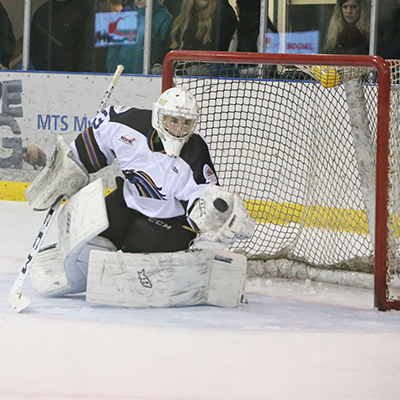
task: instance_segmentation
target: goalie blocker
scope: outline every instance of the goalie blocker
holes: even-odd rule
[[[237,195],[226,191],[212,184],[209,184],[200,199],[195,203],[189,215],[190,218],[200,232],[200,236],[193,241],[197,248],[204,248],[213,247],[219,243],[223,246],[228,246],[238,241],[250,239],[252,237],[255,227],[255,222],[248,213],[241,198]]]

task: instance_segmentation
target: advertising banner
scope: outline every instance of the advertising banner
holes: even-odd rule
[[[109,86],[111,79],[111,75],[105,74],[83,74],[43,73],[0,71],[0,181],[23,182],[31,182],[41,168],[45,165],[46,159],[52,155],[56,141],[57,135],[62,134],[67,142],[71,142],[78,134],[89,126],[90,121],[94,118],[100,102]],[[138,108],[149,109],[161,93],[161,77],[126,76],[122,75],[107,105],[117,104],[134,106]],[[115,171],[111,172],[106,170],[99,172],[104,178],[106,187],[113,187]]]
[[[306,32],[301,32],[277,33],[267,32],[265,38],[265,53],[280,53],[303,54],[318,54],[319,48],[319,31],[308,31]]]

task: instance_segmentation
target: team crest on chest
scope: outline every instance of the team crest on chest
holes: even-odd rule
[[[158,187],[155,183],[153,179],[147,173],[143,171],[137,171],[133,170],[124,170],[122,171],[126,179],[135,186],[138,192],[139,196],[151,198],[159,200],[165,200],[166,196],[162,191],[162,187]]]
[[[217,178],[210,166],[207,164],[205,164],[203,168],[203,174],[206,181],[206,183],[218,184],[217,183]]]

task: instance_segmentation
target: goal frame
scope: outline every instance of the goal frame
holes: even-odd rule
[[[292,54],[232,52],[190,51],[175,50],[168,53],[163,61],[162,86],[162,92],[174,85],[174,61],[182,61],[244,64],[289,65],[303,65],[357,67],[370,67],[375,69],[378,77],[377,122],[376,179],[375,214],[375,243],[374,286],[375,306],[382,311],[393,309],[400,310],[400,301],[387,299],[386,263],[387,257],[388,233],[387,229],[388,215],[389,154],[390,90],[391,86],[390,69],[387,62],[379,56],[329,55]]]

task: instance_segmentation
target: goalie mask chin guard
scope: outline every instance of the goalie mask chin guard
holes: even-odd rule
[[[174,87],[165,91],[153,105],[152,116],[152,123],[153,127],[157,132],[161,140],[167,155],[174,158],[178,157],[182,148],[192,135],[199,118],[199,108],[193,95],[186,89],[182,87]]]

